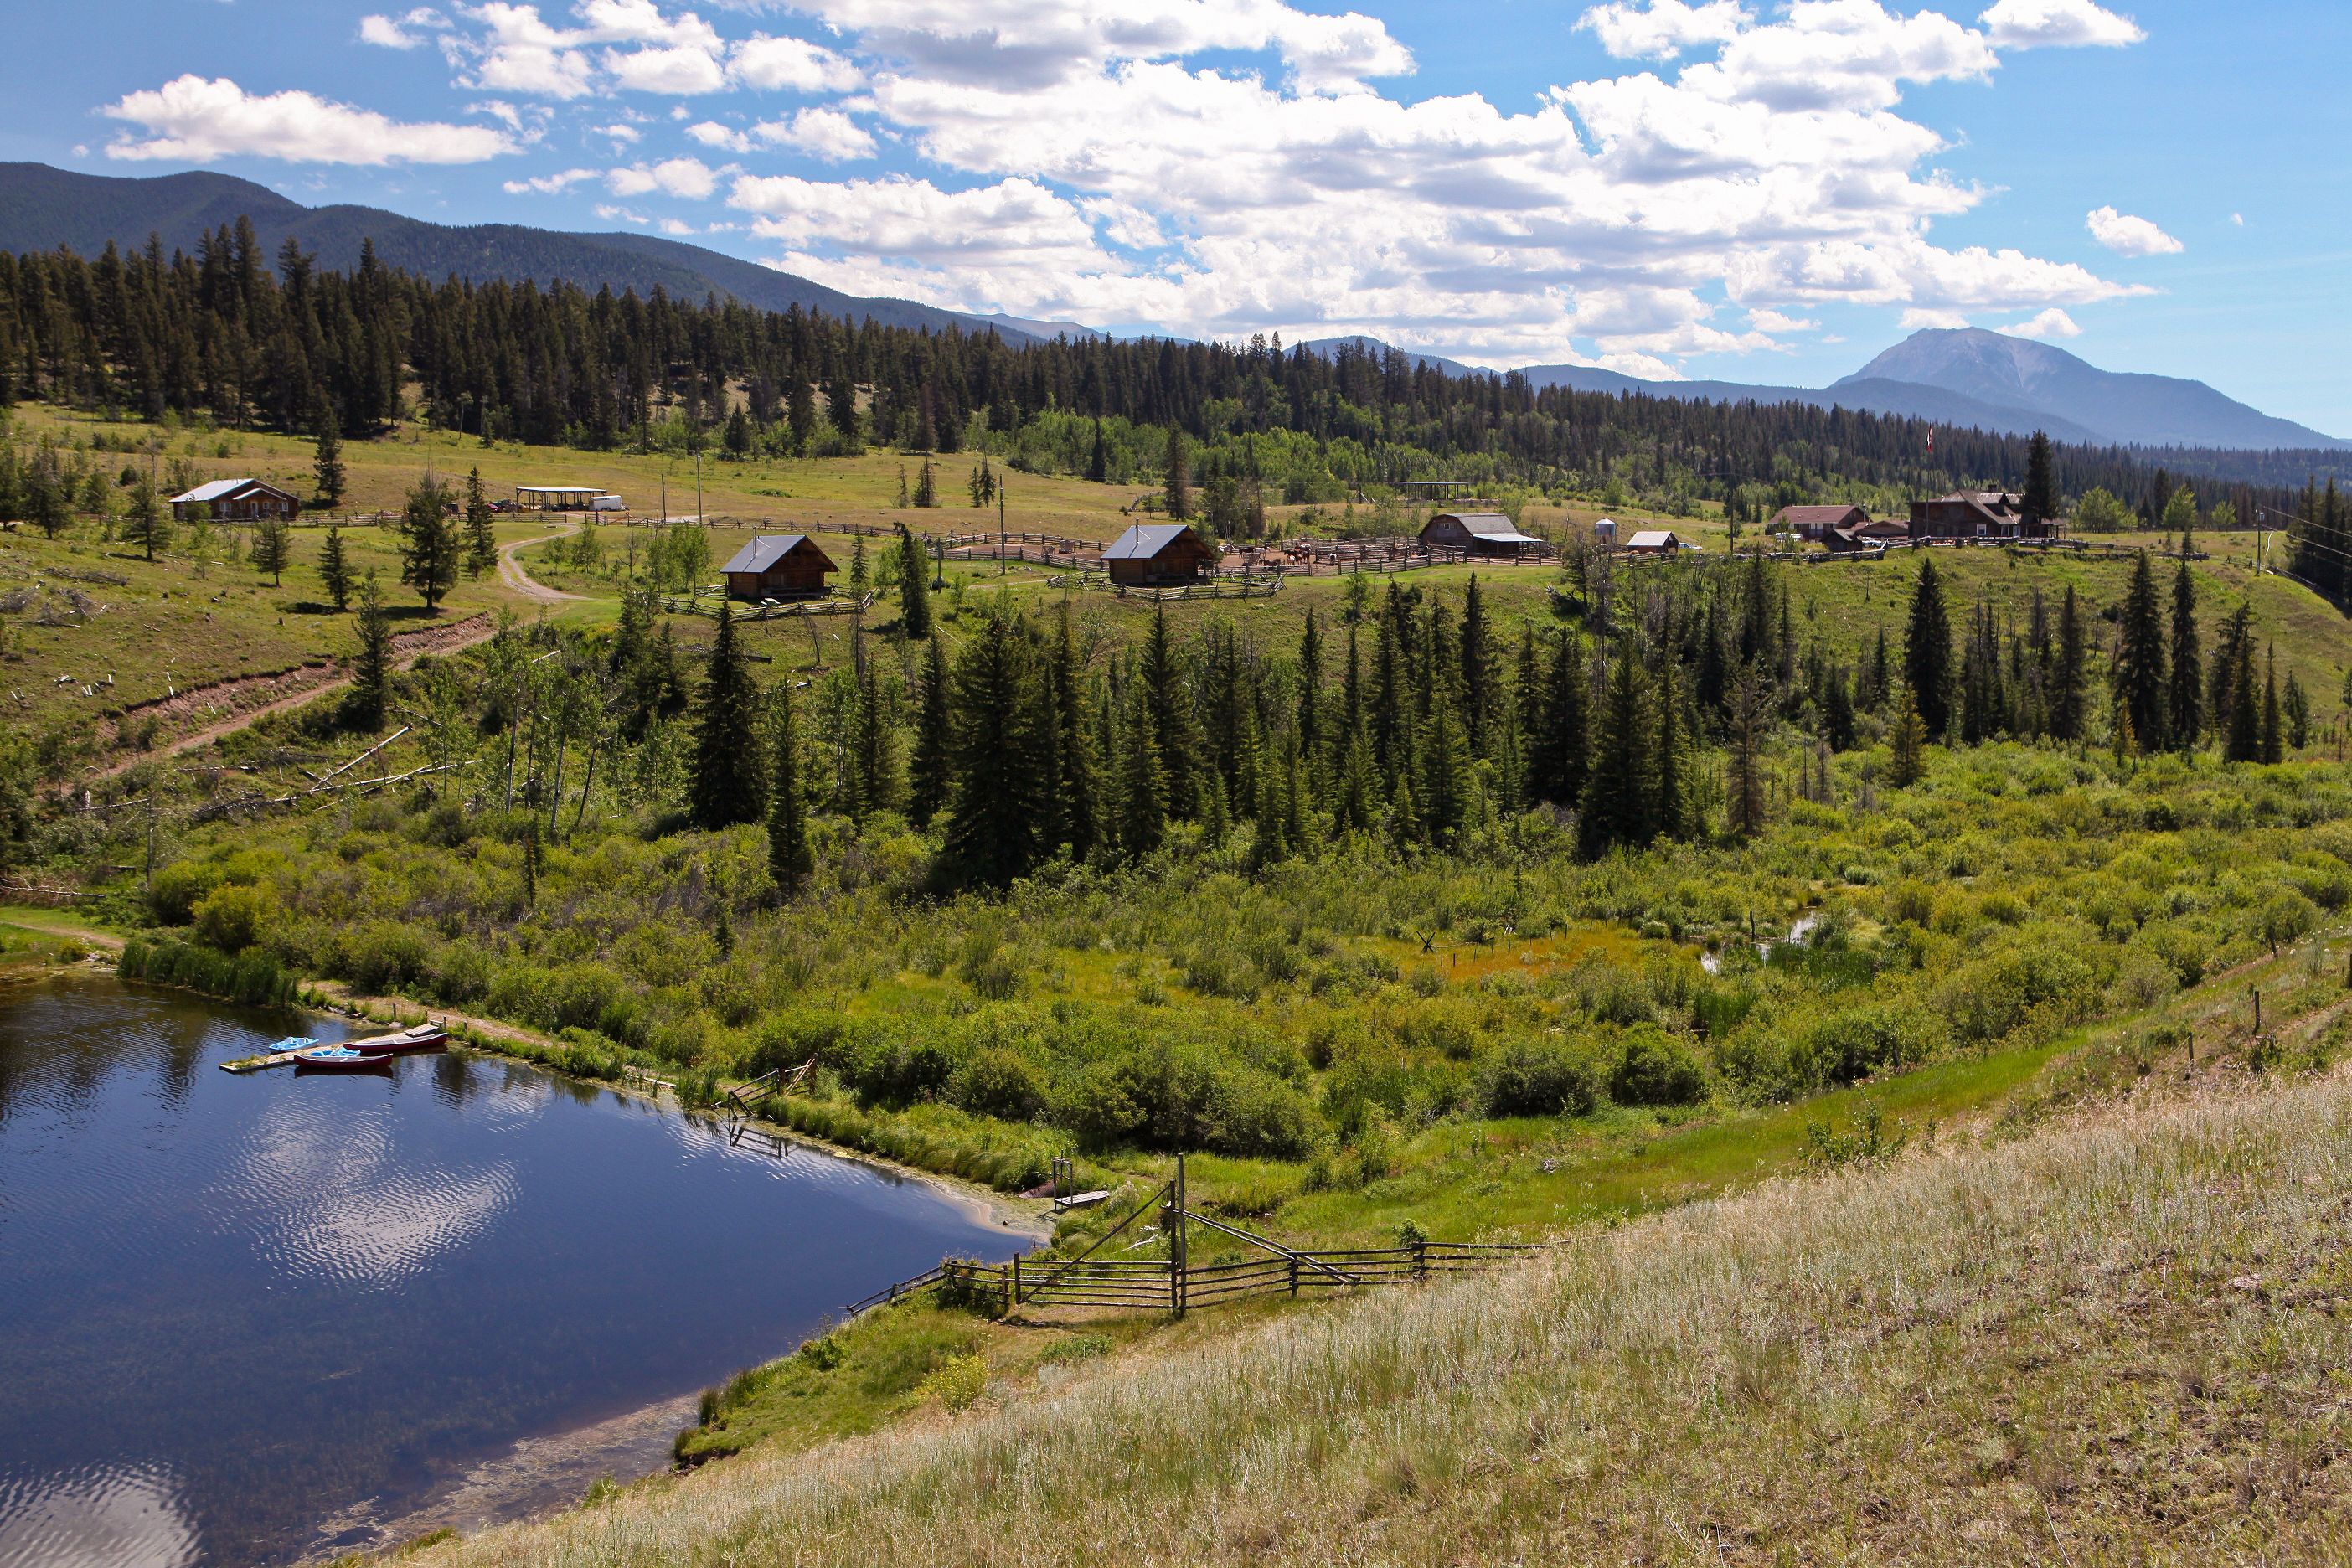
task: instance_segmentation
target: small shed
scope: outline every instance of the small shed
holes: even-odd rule
[[[251,521],[268,518],[293,521],[302,507],[298,497],[266,481],[251,478],[215,479],[171,499],[175,521]]]
[[[1801,505],[1783,508],[1768,522],[1767,532],[1786,531],[1806,541],[1827,542],[1831,534],[1837,530],[1855,528],[1870,521],[1868,510],[1858,505]]]
[[[1431,517],[1420,532],[1422,547],[1432,552],[1456,551],[1473,556],[1514,558],[1544,551],[1545,541],[1523,532],[1502,512],[1441,512]]]
[[[1686,544],[1673,531],[1658,530],[1643,530],[1633,534],[1625,546],[1629,553],[1671,557],[1694,547]]]
[[[1104,550],[1101,558],[1113,584],[1134,586],[1188,583],[1211,575],[1218,560],[1217,553],[1188,524],[1134,524]]]
[[[822,595],[827,591],[826,575],[839,568],[806,534],[756,536],[721,567],[730,598],[753,601]]]

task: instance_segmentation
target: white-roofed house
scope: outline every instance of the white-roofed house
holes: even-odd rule
[[[171,498],[173,515],[177,521],[251,521],[271,517],[292,521],[301,510],[301,500],[291,493],[257,478],[218,479]]]
[[[1673,557],[1685,550],[1696,550],[1696,546],[1684,542],[1675,531],[1664,530],[1645,530],[1634,532],[1625,544],[1628,553]]]

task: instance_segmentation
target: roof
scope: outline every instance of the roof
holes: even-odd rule
[[[224,499],[248,488],[257,487],[293,500],[291,493],[255,478],[220,479],[208,482],[171,499],[172,503],[204,502]]]
[[[756,536],[745,545],[720,569],[722,574],[762,574],[809,542],[805,534]]]
[[[1796,505],[1784,507],[1775,516],[1795,526],[1834,526],[1863,508],[1856,505]]]
[[[1507,517],[1500,513],[1445,513],[1435,514],[1430,521],[1450,520],[1457,523],[1474,537],[1497,542],[1526,543],[1541,543],[1540,540],[1519,531]]]
[[[518,494],[594,495],[606,493],[597,487],[586,486],[517,486]]]
[[[1663,548],[1671,543],[1679,546],[1680,542],[1672,531],[1647,530],[1635,532],[1627,542],[1629,548],[1637,549]]]
[[[1139,524],[1131,526],[1102,552],[1101,560],[1150,560],[1161,554],[1182,535],[1192,531],[1187,524]]]

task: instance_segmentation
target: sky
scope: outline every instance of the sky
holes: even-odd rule
[[[2340,0],[576,0],[343,4],[336,0],[90,0],[23,7],[10,22],[16,79],[0,116],[0,156],[125,177],[213,167],[312,204],[360,202],[436,221],[667,234],[862,294],[1190,338],[1370,336],[1483,365],[1587,363],[1652,376],[1823,385],[1920,326],[1975,325],[2042,339],[2107,368],[2198,377],[2266,411],[2351,436],[2352,101],[2337,87],[2352,48],[2352,6]]]

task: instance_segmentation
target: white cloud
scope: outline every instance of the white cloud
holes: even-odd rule
[[[800,110],[789,121],[763,121],[753,128],[761,140],[774,145],[793,147],[826,162],[842,162],[872,156],[877,148],[874,137],[843,112],[827,107]]]
[[[2147,35],[2134,21],[2086,0],[1997,0],[1979,18],[1990,42],[1997,47],[2025,48],[2039,47],[2120,47],[2141,42]]]
[[[677,157],[648,165],[641,164],[610,170],[605,178],[610,188],[616,195],[632,196],[659,191],[673,196],[697,200],[708,198],[715,191],[719,174],[693,157]]]
[[[698,95],[719,91],[728,84],[725,68],[712,51],[691,44],[674,47],[627,51],[605,50],[604,65],[619,86],[638,91],[677,95]]]
[[[754,89],[807,93],[849,91],[864,85],[864,75],[855,64],[835,52],[798,38],[758,35],[736,47],[730,61],[735,79]]]
[[[697,232],[693,226],[677,218],[665,217],[659,220],[656,226],[664,234],[673,236],[688,236]]]
[[[1925,329],[1953,330],[1968,328],[1969,321],[1964,312],[1946,309],[1916,308],[1904,310],[1898,324],[1901,331],[1908,331]]]
[[[1771,309],[1756,309],[1748,313],[1748,325],[1755,330],[1764,333],[1783,335],[1818,331],[1821,323],[1816,320],[1800,318]]]
[[[483,126],[395,121],[382,114],[291,90],[251,96],[233,80],[186,74],[154,89],[133,92],[102,110],[109,116],[143,127],[147,141],[128,134],[107,146],[108,157],[125,160],[207,163],[231,156],[266,157],[293,162],[380,165],[394,163],[452,164],[478,163],[519,149],[505,132]]]
[[[2230,221],[2233,226],[2242,227],[2246,223],[2242,214],[2233,212],[2231,216]]]
[[[642,141],[642,132],[633,126],[624,122],[615,122],[593,129],[593,133],[609,138],[617,145],[633,145]]]
[[[425,40],[403,30],[391,17],[381,15],[368,15],[362,18],[359,33],[360,41],[375,46],[404,50],[418,47]]]
[[[504,182],[502,188],[509,195],[536,194],[558,195],[577,183],[602,178],[602,171],[590,168],[572,168],[551,174]]]
[[[1696,45],[1727,43],[1752,20],[1752,14],[1734,0],[1706,0],[1699,5],[1682,0],[1649,0],[1645,6],[1632,0],[1619,0],[1590,9],[1576,24],[1578,29],[1593,31],[1606,51],[1618,58],[1668,59]]]
[[[601,204],[593,208],[596,216],[609,222],[621,222],[641,226],[647,225],[649,221],[646,216],[616,205]]]
[[[2083,330],[2065,310],[2053,307],[2041,312],[2027,321],[2001,329],[2011,335],[2035,340],[2069,339],[2079,337]]]
[[[688,127],[687,134],[700,144],[740,153],[749,152],[751,144],[749,137],[741,132],[715,121],[702,121]]]
[[[2088,213],[2085,226],[2098,244],[2121,255],[2137,258],[2179,253],[2185,249],[2184,244],[2146,218],[2119,213],[2113,205],[2104,205]]]

